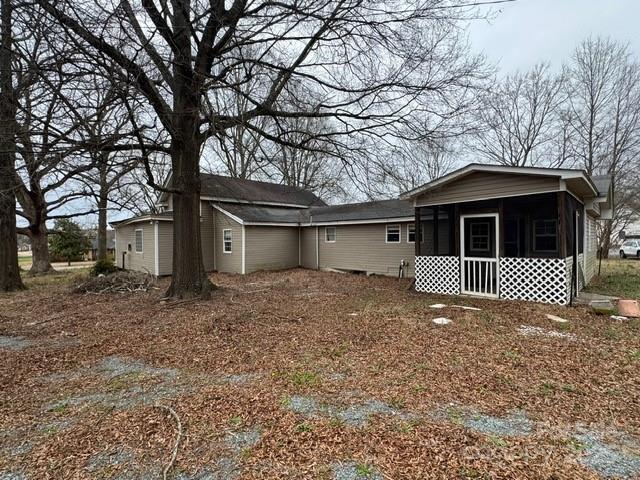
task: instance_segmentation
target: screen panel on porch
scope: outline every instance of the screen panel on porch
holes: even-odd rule
[[[432,256],[436,255],[441,256],[455,255],[455,241],[454,218],[452,206],[441,206],[439,207],[424,207],[420,208],[420,222],[423,235],[420,243],[418,255],[427,256]],[[437,222],[433,219],[437,217]]]

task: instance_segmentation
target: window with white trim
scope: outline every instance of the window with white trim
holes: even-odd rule
[[[334,243],[336,240],[336,227],[325,227],[325,243]]]
[[[386,225],[386,243],[400,243],[400,236],[401,238],[400,229],[400,225],[396,224],[391,225]]]
[[[481,251],[486,252],[490,250],[490,222],[480,222],[476,221],[470,224],[470,250],[475,251]]]
[[[409,223],[411,224],[407,224],[407,243],[415,243],[415,224],[413,223]],[[421,242],[424,235],[424,227],[425,226],[421,225],[420,232],[420,240]]]
[[[232,230],[230,229],[224,229],[223,232],[223,252],[226,253],[232,253]]]
[[[143,253],[143,230],[141,229],[136,229],[135,232],[135,252],[138,253]]]
[[[553,252],[557,251],[557,220],[553,219],[536,219],[534,222],[534,234],[533,249],[537,252]]]

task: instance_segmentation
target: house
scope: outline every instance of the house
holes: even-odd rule
[[[415,276],[416,290],[423,292],[477,295],[498,298],[531,300],[563,304],[593,277],[596,264],[596,220],[610,217],[612,208],[610,181],[607,177],[590,177],[582,170],[514,167],[472,164],[405,194],[399,199],[329,206],[309,191],[270,183],[203,174],[201,197],[201,229],[203,258],[206,270],[245,274],[253,271],[296,267],[387,275]],[[158,276],[171,274],[173,240],[171,195],[163,194],[159,200],[160,213],[140,216],[112,223],[116,231],[116,260],[119,267],[149,272]],[[418,239],[415,225],[420,225]]]
[[[83,256],[85,261],[97,261],[98,249],[97,231],[89,231],[88,235],[90,239],[90,245],[89,249],[85,252]],[[115,258],[115,230],[106,230],[106,246],[107,258],[114,260]]]
[[[406,193],[403,198],[412,201],[415,211],[415,223],[421,225],[422,239],[416,244],[415,261],[415,282],[417,291],[450,294],[465,294],[507,299],[516,299],[565,304],[594,276],[597,266],[596,222],[600,219],[611,219],[613,206],[610,177],[591,177],[581,170],[498,166],[471,164],[452,173]]]

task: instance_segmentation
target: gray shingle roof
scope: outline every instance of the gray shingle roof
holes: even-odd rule
[[[375,220],[389,218],[413,217],[415,213],[412,202],[405,200],[394,199],[390,200],[385,200],[321,207],[311,207],[310,212],[313,222],[331,222],[361,220]]]
[[[600,176],[592,176],[591,178],[596,188],[601,195],[607,195],[611,184],[611,176],[607,175],[602,175]]]
[[[289,223],[296,224],[307,221],[308,217],[308,209],[303,209],[280,207],[270,207],[244,204],[216,203],[221,209],[241,219],[245,222],[252,223]]]
[[[325,205],[323,201],[310,191],[295,187],[272,183],[235,178],[218,175],[206,174],[201,174],[202,188],[201,192],[202,196],[235,201],[268,204],[281,204],[302,206]]]
[[[297,209],[225,203],[218,204],[222,209],[248,223],[289,223],[293,224],[304,223],[316,223],[377,220],[391,218],[414,217],[414,209],[412,203],[407,200],[386,200],[330,206],[313,207],[306,209]]]

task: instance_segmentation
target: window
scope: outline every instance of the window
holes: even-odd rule
[[[387,225],[386,228],[386,243],[400,243],[400,226],[398,225]]]
[[[550,220],[546,219],[539,219],[534,221],[534,243],[533,247],[536,252],[553,252],[557,251],[557,222],[554,218]]]
[[[135,252],[138,253],[143,253],[143,230],[141,229],[136,229],[135,232]]]
[[[407,225],[407,242],[410,243],[415,243],[415,224],[413,223]],[[421,226],[420,233],[420,240],[422,241],[423,236],[424,234],[424,230],[423,226]]]
[[[470,250],[475,251],[482,251],[486,252],[490,250],[490,243],[489,239],[490,223],[488,222],[474,222],[470,224]]]
[[[325,242],[328,243],[334,243],[336,240],[336,227],[325,227]]]
[[[230,229],[224,229],[223,232],[223,252],[226,253],[232,253],[232,230]]]

